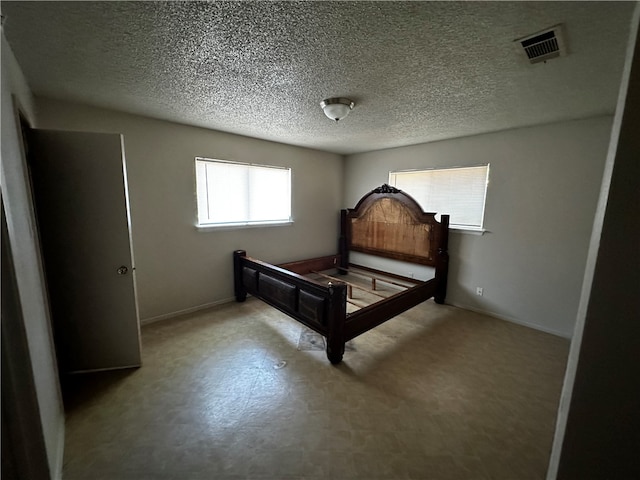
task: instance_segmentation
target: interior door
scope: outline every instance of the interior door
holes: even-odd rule
[[[28,139],[28,162],[31,174],[37,221],[41,243],[59,367],[64,373],[133,367],[141,364],[139,325],[135,286],[135,274],[130,232],[130,219],[122,135],[38,130],[31,130]]]

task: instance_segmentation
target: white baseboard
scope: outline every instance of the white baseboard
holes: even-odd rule
[[[567,332],[553,329],[527,322],[511,317],[503,315],[490,311],[480,309],[463,304],[444,302],[447,304],[456,307],[482,314],[488,315],[496,318],[540,331],[571,340],[572,334]]]
[[[144,325],[180,316],[196,312],[217,306],[235,301],[235,296],[230,298],[224,299],[206,304],[193,307],[186,309],[157,316],[141,320],[139,324]]]

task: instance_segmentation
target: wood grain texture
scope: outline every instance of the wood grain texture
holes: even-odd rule
[[[342,255],[347,260],[349,250],[430,266],[436,266],[439,249],[446,248],[448,236],[448,215],[442,215],[441,223],[435,219],[435,213],[424,212],[420,206],[412,197],[401,191],[386,185],[371,191],[360,200],[355,208],[344,211],[341,223],[343,231],[340,244],[343,250]],[[340,265],[346,269],[348,265]]]
[[[385,252],[424,258],[429,261],[433,260],[431,253],[431,239],[432,225],[420,223],[402,203],[396,200],[388,198],[384,198],[370,207],[361,217],[353,218],[351,226],[352,230],[351,248],[376,252]]]

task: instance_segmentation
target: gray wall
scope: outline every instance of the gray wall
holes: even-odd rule
[[[52,477],[60,478],[64,443],[64,413],[59,389],[57,369],[51,333],[37,239],[28,182],[21,141],[18,136],[18,129],[12,94],[28,120],[33,121],[34,115],[33,98],[3,34],[2,39],[2,105],[1,151],[2,155],[2,196],[5,205],[9,240],[12,251],[18,291],[33,373],[33,377],[49,468]]]
[[[613,129],[612,141],[592,238],[575,336],[572,344],[557,425],[556,436],[548,475],[548,479],[602,478],[623,479],[640,478],[640,417],[637,412],[640,401],[640,322],[640,258],[638,251],[640,244],[640,190],[639,186],[640,166],[638,155],[640,148],[640,40],[637,35],[640,18],[640,4],[636,8],[622,88]]]
[[[575,320],[589,242],[610,133],[612,117],[605,116],[582,120],[532,127],[348,156],[345,163],[345,206],[352,206],[364,193],[388,181],[389,170],[461,166],[491,163],[485,215],[485,235],[478,235],[452,232],[450,242],[450,271],[447,303],[489,313],[502,318],[567,337],[571,336]],[[483,297],[475,295],[477,286],[484,288]]]
[[[336,253],[343,180],[343,158],[338,155],[220,132],[46,99],[36,99],[39,128],[85,131],[123,133],[124,139],[131,206],[133,242],[141,320],[148,321],[226,301],[232,298],[232,251],[245,248],[250,255],[271,262],[294,260]],[[196,208],[194,163],[197,156],[292,167],[293,225],[205,231],[196,229]]]

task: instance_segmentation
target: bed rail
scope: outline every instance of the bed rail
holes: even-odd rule
[[[346,342],[400,314],[435,295],[438,287],[437,279],[432,279],[415,287],[396,294],[374,304],[364,307],[359,310],[348,315],[346,320],[344,336]]]
[[[332,363],[340,363],[344,352],[344,319],[346,315],[346,284],[337,281],[326,284],[314,281],[287,270],[247,256],[246,251],[238,250],[234,252],[234,286],[236,301],[243,302],[248,294],[257,297],[314,330],[327,338],[327,356]]]

